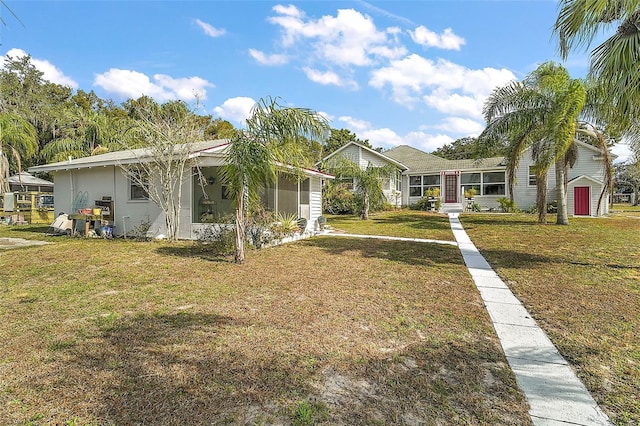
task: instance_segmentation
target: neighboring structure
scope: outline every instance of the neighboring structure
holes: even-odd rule
[[[396,147],[382,153],[371,150],[356,143],[351,142],[329,156],[325,160],[335,155],[345,155],[364,166],[368,164],[382,165],[393,164],[401,174],[401,182],[396,183],[396,188],[400,193],[400,205],[407,206],[418,202],[430,188],[440,188],[443,211],[462,209],[464,204],[464,192],[472,188],[477,191],[473,201],[483,209],[499,208],[498,198],[504,197],[509,198],[506,169],[507,160],[503,157],[497,157],[474,160],[448,160],[405,145]],[[578,160],[568,172],[568,214],[576,216],[593,216],[607,214],[609,210],[609,194],[605,194],[598,205],[605,179],[605,159],[602,152],[596,147],[576,140],[578,147]],[[514,187],[514,200],[519,208],[526,209],[535,205],[536,197],[536,180],[532,168],[534,164],[529,153],[525,152],[516,171]],[[556,200],[556,189],[555,174],[552,166],[548,176],[548,201]]]
[[[0,221],[7,223],[17,223],[50,224],[54,218],[53,206],[54,202],[53,191],[54,186],[53,182],[38,178],[24,171],[8,178],[10,191],[4,194],[0,193]]]
[[[402,173],[409,170],[404,164],[374,150],[354,142],[350,142],[327,156],[318,164],[329,161],[332,157],[342,157],[359,165],[363,169],[370,166],[379,167],[383,167],[390,163],[396,168],[396,172],[391,174],[388,179],[383,180],[381,184],[383,192],[388,202],[394,206],[399,207],[403,204],[401,187],[402,179]],[[349,178],[342,178],[341,181],[351,186],[354,184],[353,180]]]
[[[138,163],[149,157],[149,150],[143,149],[120,151],[32,167],[31,172],[49,172],[53,175],[55,184],[54,190],[56,215],[63,212],[76,214],[76,210],[110,205],[109,215],[115,227],[114,233],[120,235],[142,224],[150,224],[149,236],[165,234],[164,216],[159,207],[147,198],[145,189],[131,181],[122,170],[121,166]],[[229,140],[215,140],[190,144],[191,157],[198,166],[206,184],[201,185],[197,172],[189,174],[183,183],[183,196],[181,210],[179,239],[195,239],[198,229],[224,215],[235,211],[226,188],[221,181],[221,170],[225,163],[226,150],[229,145]],[[267,209],[308,219],[306,231],[312,233],[319,228],[317,219],[322,215],[322,181],[334,177],[312,169],[304,169],[305,179],[299,181],[282,173],[273,187],[264,189],[263,200]]]
[[[30,192],[49,193],[53,192],[54,183],[34,176],[27,172],[24,171],[17,174],[10,176],[8,180],[11,192]]]

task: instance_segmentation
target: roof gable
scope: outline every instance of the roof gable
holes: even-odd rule
[[[393,158],[386,155],[386,153],[381,153],[358,143],[351,141],[336,150],[323,158],[320,162],[316,163],[317,165],[325,161],[340,153],[350,147],[354,146],[360,149],[364,150],[370,154],[376,156],[384,161],[392,164],[403,170],[407,170],[408,168],[405,164]]]

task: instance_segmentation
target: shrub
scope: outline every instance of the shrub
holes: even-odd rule
[[[467,198],[473,198],[477,195],[477,191],[475,188],[471,188],[469,189],[464,191],[464,196]]]
[[[514,212],[517,208],[515,201],[511,201],[509,198],[503,197],[501,197],[497,199],[497,200],[503,212]]]
[[[426,196],[422,198],[417,202],[409,207],[414,210],[431,211],[433,207],[437,212],[440,208],[441,204],[441,198],[435,198],[435,203],[433,199],[428,199],[430,198]]]
[[[331,214],[355,214],[359,208],[356,203],[358,203],[352,191],[348,188],[346,184],[342,183],[329,182],[323,190],[323,204],[325,212]]]
[[[197,242],[201,247],[220,255],[229,255],[233,253],[235,249],[235,228],[227,216],[219,220],[220,223],[210,223],[203,225],[200,229],[195,232],[196,236]],[[225,220],[228,222],[223,222]]]
[[[275,219],[275,222],[270,225],[270,230],[274,237],[280,239],[292,235],[299,230],[298,219],[296,214],[290,214],[278,213]]]
[[[547,213],[557,213],[557,200],[555,200],[548,203],[547,204]]]

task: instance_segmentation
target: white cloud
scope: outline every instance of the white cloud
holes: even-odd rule
[[[296,17],[297,18],[301,18],[304,16],[304,12],[300,11],[295,5],[282,6],[284,5],[277,5],[272,8],[276,13],[277,13],[282,15]]]
[[[35,68],[43,73],[43,79],[51,82],[57,84],[68,86],[74,89],[78,88],[78,83],[70,77],[65,75],[61,70],[47,60],[34,58],[31,58],[31,63]],[[18,59],[28,55],[28,53],[21,49],[13,48],[7,52],[5,57],[0,57],[3,65],[7,56]]]
[[[434,47],[451,50],[460,50],[461,46],[467,42],[463,38],[453,33],[452,28],[446,28],[442,34],[438,34],[423,26],[419,26],[413,31],[409,31],[410,36],[414,42],[427,48]]]
[[[634,154],[627,142],[622,141],[618,143],[611,148],[612,153],[618,156],[614,161],[616,163],[621,163],[629,161],[634,158]]]
[[[439,124],[434,126],[434,128],[448,132],[468,136],[478,136],[485,128],[484,124],[478,122],[470,119],[457,117],[447,117]]]
[[[193,101],[198,97],[202,100],[206,99],[206,87],[214,87],[214,85],[199,77],[181,78],[174,78],[170,76],[161,74],[157,74],[153,76],[153,81],[146,74],[136,71],[113,68],[104,73],[95,75],[94,86],[102,87],[105,91],[116,94],[122,97],[131,98],[135,98],[145,95],[149,96],[161,102],[169,100],[179,99],[185,101]]]
[[[451,93],[447,91],[435,90],[432,93],[423,97],[423,101],[428,105],[441,112],[447,114],[467,116],[471,117],[482,118],[482,112],[484,97],[477,97],[462,95],[455,93]]]
[[[347,128],[355,133],[359,139],[369,140],[372,146],[387,149],[401,145],[408,145],[430,152],[454,140],[452,137],[444,134],[432,134],[421,131],[416,131],[410,132],[404,135],[400,135],[388,128],[373,128],[369,122],[348,116],[341,116],[338,120],[346,124]]]
[[[261,51],[254,49],[249,49],[249,53],[251,57],[259,63],[263,65],[273,66],[278,65],[283,65],[288,63],[289,59],[287,55],[281,54],[274,54],[268,55]]]
[[[335,118],[335,116],[330,114],[323,111],[318,111],[318,114],[326,119],[327,121],[332,122]]]
[[[214,108],[216,115],[224,119],[236,122],[243,125],[245,121],[250,115],[252,109],[256,103],[254,99],[247,97],[237,97],[228,99],[221,105]]]
[[[341,78],[338,74],[332,71],[328,71],[324,72],[307,67],[303,68],[306,75],[311,81],[324,85],[333,85],[343,87],[350,87],[357,90],[358,86],[355,81]]]
[[[195,19],[194,21],[204,32],[207,35],[214,38],[219,37],[225,34],[226,34],[226,30],[222,28],[219,29],[214,27],[210,24],[200,20],[201,19]]]
[[[485,99],[495,87],[502,86],[508,82],[515,79],[515,75],[507,69],[500,69],[488,68],[473,70],[443,59],[434,60],[428,59],[416,54],[412,54],[400,60],[391,61],[390,65],[373,71],[369,83],[373,88],[382,89],[389,86],[391,90],[392,99],[396,102],[411,108],[418,102],[422,100],[428,105],[447,113],[453,112],[474,117],[481,117],[481,109]],[[459,100],[463,101],[464,105],[457,107],[452,103]],[[458,99],[453,95],[457,93]]]
[[[339,9],[336,16],[326,15],[318,19],[306,19],[306,15],[301,11],[293,6],[285,7],[277,6],[272,9],[279,15],[269,18],[269,22],[278,25],[282,28],[282,42],[284,47],[290,47],[299,41],[303,43],[311,43],[310,48],[317,59],[341,66],[365,66],[373,64],[376,58],[397,58],[406,54],[406,49],[398,44],[394,37],[396,33],[395,29],[388,31],[379,31],[371,18],[353,9]]]

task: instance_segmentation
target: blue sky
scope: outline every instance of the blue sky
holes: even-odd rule
[[[12,1],[7,1],[24,26],[3,9],[1,15],[8,25],[0,29],[0,56],[30,54],[38,68],[45,72],[45,78],[119,102],[146,94],[160,101],[183,99],[193,105],[196,92],[201,99],[200,112],[223,118],[240,127],[256,99],[278,95],[287,105],[310,108],[327,115],[333,128],[348,128],[374,145],[387,149],[405,143],[429,152],[460,137],[480,134],[484,126],[481,112],[483,101],[493,88],[521,78],[542,62],[559,59],[551,31],[557,12],[555,0],[522,1],[281,1]],[[589,55],[578,51],[564,63],[574,78],[586,75]]]

